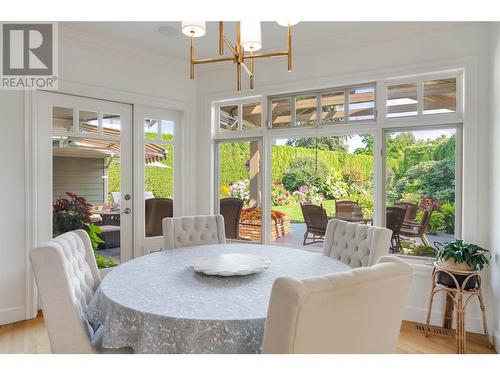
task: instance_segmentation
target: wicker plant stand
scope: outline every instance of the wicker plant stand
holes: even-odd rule
[[[456,312],[456,327],[455,336],[457,353],[462,354],[466,353],[465,311],[468,304],[473,297],[478,297],[480,308],[482,313],[483,329],[490,348],[491,344],[489,337],[486,320],[484,302],[481,290],[481,277],[478,271],[457,271],[453,270],[453,273],[448,269],[442,267],[435,262],[432,274],[432,286],[428,309],[425,329],[424,330],[425,336],[434,331],[430,329],[430,320],[434,296],[439,292],[445,293],[447,298],[445,317],[445,328],[451,328],[451,318],[454,308]],[[455,285],[451,287],[438,282],[438,276],[441,272],[449,276]],[[464,277],[464,280],[460,283],[455,275]],[[477,282],[471,282],[475,279],[477,279]]]

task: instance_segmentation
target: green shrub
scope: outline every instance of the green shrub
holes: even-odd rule
[[[290,165],[283,177],[283,184],[286,189],[291,192],[297,191],[303,185],[310,187],[314,186],[321,191],[325,185],[329,173],[329,169],[325,162],[317,160],[313,157],[303,157],[294,160]]]
[[[441,205],[441,213],[443,214],[445,223],[444,228],[446,233],[453,234],[455,230],[455,204],[453,203],[447,202]]]
[[[429,233],[434,234],[436,234],[444,230],[445,224],[444,214],[438,211],[433,211],[429,221]]]

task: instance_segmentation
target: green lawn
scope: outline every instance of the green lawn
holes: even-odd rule
[[[292,223],[303,223],[304,221],[300,206],[299,204],[294,204],[286,206],[273,206],[272,209],[274,210],[283,212],[286,215],[291,218]],[[322,204],[326,211],[328,216],[333,215],[335,208],[335,200],[326,200],[322,202]]]

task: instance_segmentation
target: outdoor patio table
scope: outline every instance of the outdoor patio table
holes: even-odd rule
[[[364,217],[363,215],[359,215],[354,213],[341,213],[343,214],[338,214],[333,216],[332,218],[352,222],[361,222],[365,224],[372,223],[372,218],[368,217]]]
[[[86,313],[89,321],[104,325],[103,347],[107,348],[132,347],[136,353],[260,353],[270,294],[274,280],[281,276],[289,276],[300,279],[350,270],[348,266],[333,259],[319,254],[288,247],[248,244],[218,244],[182,248],[158,252],[129,261],[117,267],[105,277],[93,298]],[[221,253],[243,253],[258,254],[271,262],[270,267],[258,274],[231,277],[209,276],[195,272],[193,266],[200,258]]]

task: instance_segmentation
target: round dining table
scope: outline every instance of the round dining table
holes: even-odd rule
[[[130,347],[137,353],[257,353],[261,351],[265,322],[272,286],[276,278],[286,276],[301,279],[346,271],[350,269],[347,265],[321,254],[282,246],[235,243],[194,246],[156,252],[127,262],[117,267],[106,276],[90,302],[86,316],[91,323],[103,325],[103,348]],[[259,255],[270,262],[269,267],[259,273],[243,276],[211,276],[195,272],[193,266],[208,255],[242,253]]]

